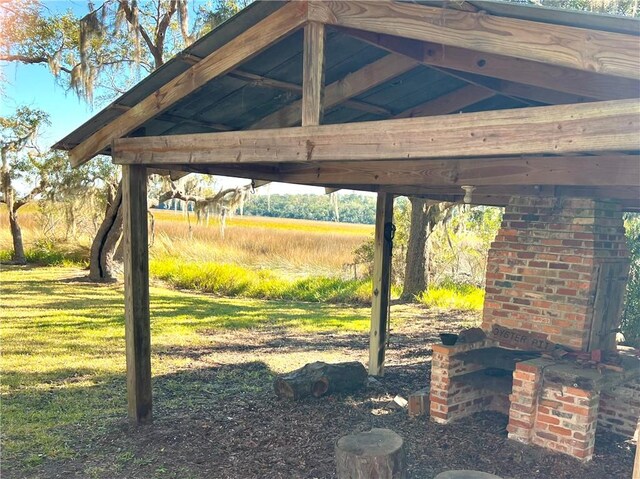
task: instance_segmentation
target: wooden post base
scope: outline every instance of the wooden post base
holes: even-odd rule
[[[406,479],[407,473],[406,455],[403,440],[399,435],[388,429],[379,429],[375,428],[370,431],[346,436],[339,439],[335,449],[338,479],[367,479],[371,478],[386,479]]]

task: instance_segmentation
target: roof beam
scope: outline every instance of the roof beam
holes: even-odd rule
[[[347,189],[376,192],[384,192],[400,195],[421,196],[443,201],[462,202],[464,194],[459,185],[435,186],[418,184],[410,185],[386,185],[362,183],[360,178],[358,182],[337,184],[320,181],[316,178],[297,176],[287,176],[287,166],[281,174],[275,166],[244,164],[240,166],[218,165],[170,165],[171,169],[206,174],[222,175],[250,179],[267,178],[271,181],[285,182],[323,187],[333,190]],[[640,185],[628,186],[565,186],[543,185],[516,185],[491,184],[476,186],[472,199],[473,204],[504,206],[512,195],[542,196],[568,196],[616,199],[628,210],[640,208]],[[256,185],[261,184],[258,179]]]
[[[345,0],[325,1],[309,0],[309,19],[333,25],[358,29],[475,50],[586,71],[593,71],[609,75],[637,79],[640,71],[640,43],[637,36],[606,32],[491,15],[482,12],[476,13],[390,1],[366,1],[350,2]]]
[[[123,137],[148,120],[154,117],[216,77],[224,75],[280,39],[302,26],[307,21],[307,2],[292,2],[285,5],[255,25],[225,44],[202,60],[196,63],[187,70],[164,85],[117,118],[100,129],[74,148],[69,154],[72,165],[77,166],[85,162],[108,146],[114,139]]]
[[[412,69],[417,66],[416,62],[403,56],[395,55],[388,55],[360,69],[325,87],[324,106],[326,110],[343,103],[349,99]],[[301,101],[297,100],[251,125],[249,129],[263,129],[292,126],[301,122]]]
[[[301,165],[291,165],[280,169],[281,181],[307,184],[316,183],[335,184],[369,184],[383,186],[404,186],[419,185],[423,187],[474,185],[557,185],[630,186],[637,185],[640,178],[640,157],[628,155],[604,157],[589,156],[571,157],[526,157],[483,159],[409,160],[341,162]]]
[[[137,138],[125,138],[114,140],[113,147],[122,163],[162,164],[167,163],[249,163],[331,161],[355,161],[433,158],[452,158],[489,156],[559,154],[575,152],[597,152],[615,150],[640,150],[640,140],[637,134],[640,118],[640,100],[632,99],[504,110],[429,117],[411,118],[311,127],[300,127],[275,130],[244,131]]]
[[[636,97],[640,88],[640,82],[636,79],[613,77],[592,72],[572,69],[496,54],[491,54],[453,46],[419,41],[347,28],[340,28],[346,33],[388,51],[404,55],[417,60],[426,66],[449,69],[481,75],[600,100],[610,100]]]

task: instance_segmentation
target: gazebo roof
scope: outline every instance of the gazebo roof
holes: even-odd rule
[[[640,206],[640,172],[635,172],[640,146],[624,129],[638,132],[638,125],[618,124],[612,118],[637,120],[638,70],[640,20],[492,1],[418,2],[255,2],[172,59],[54,146],[69,151],[75,165],[99,153],[111,154],[112,141],[119,138],[211,134],[220,139],[230,137],[222,132],[295,127],[300,124],[303,92],[304,26],[310,22],[325,23],[323,125],[371,123],[371,129],[379,134],[389,130],[390,121],[421,117],[563,105],[571,105],[611,127],[604,145],[586,142],[581,149],[564,146],[478,151],[473,143],[441,156],[428,156],[419,148],[414,154],[395,156],[391,153],[370,160],[441,160],[447,163],[397,164],[360,164],[356,171],[351,168],[354,157],[328,157],[324,160],[341,162],[342,173],[321,174],[314,154],[304,159],[302,168],[300,158],[265,155],[256,161],[223,159],[209,148],[212,161],[193,161],[179,154],[155,167],[170,169],[407,194],[422,194],[438,199],[460,199],[460,184],[473,184],[485,204],[501,204],[507,196],[517,193],[554,194],[567,193],[621,199],[631,209]],[[537,116],[564,122],[572,117],[572,110],[540,110]],[[401,121],[398,128],[431,128],[440,123]],[[387,175],[388,181],[379,180],[381,171],[405,171],[403,181]],[[557,172],[552,167],[569,161],[576,165],[576,181],[565,165]],[[514,116],[494,115],[515,128]],[[524,160],[536,165],[535,172],[518,165]],[[526,175],[515,182],[505,171]],[[446,180],[454,163],[458,178]],[[458,120],[450,123],[447,116],[441,120],[453,130]],[[484,169],[484,176],[460,173]],[[482,158],[483,163],[468,163],[467,158]],[[495,173],[494,180],[486,179],[488,168]],[[141,160],[153,167],[158,158]],[[525,135],[519,139],[525,145],[533,143]],[[590,133],[578,126],[575,135]],[[477,133],[487,130],[477,121]],[[243,142],[253,137],[243,132]]]

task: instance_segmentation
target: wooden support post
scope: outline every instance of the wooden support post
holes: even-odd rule
[[[147,212],[147,174],[145,165],[124,165],[123,170],[124,254],[125,328],[126,352],[128,409],[130,419],[138,424],[149,423],[152,419],[152,405],[150,341],[149,282]]]
[[[376,211],[376,217],[374,247],[373,292],[371,318],[369,362],[369,376],[383,376],[387,332],[387,327],[389,315],[391,272],[392,246],[392,240],[393,202],[394,198],[392,194],[384,193],[378,193]]]
[[[635,435],[636,443],[636,450],[634,463],[634,467],[632,475],[632,479],[640,479],[640,420],[639,418]]]
[[[322,119],[323,111],[324,67],[324,55],[325,31],[324,24],[316,22],[311,22],[304,27],[303,68],[302,126],[314,126],[319,125]]]

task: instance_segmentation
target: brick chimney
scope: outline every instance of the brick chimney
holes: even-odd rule
[[[514,197],[506,207],[500,230],[489,252],[486,279],[486,294],[483,318],[483,329],[490,331],[493,324],[534,333],[550,341],[579,350],[611,349],[615,347],[615,330],[619,325],[620,312],[629,268],[629,256],[626,246],[621,208],[616,203],[600,200],[573,198]]]

